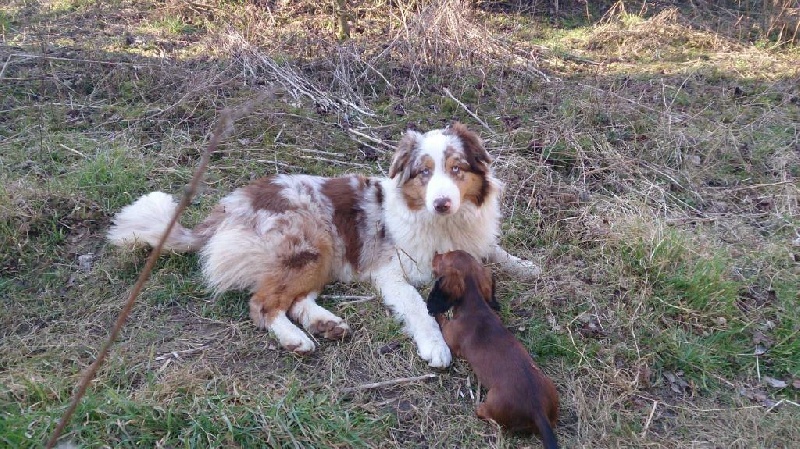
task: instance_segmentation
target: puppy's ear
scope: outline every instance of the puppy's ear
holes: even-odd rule
[[[488,301],[488,305],[494,310],[499,313],[501,310],[501,305],[497,302],[495,293],[496,291],[495,286],[496,282],[495,280],[495,276],[492,272],[491,277],[491,295]]]
[[[450,309],[453,305],[448,295],[442,285],[442,279],[441,277],[436,280],[434,285],[429,294],[427,301],[427,306],[428,312],[432,317],[443,313]]]
[[[389,178],[395,178],[399,173],[398,185],[404,184],[410,177],[412,159],[418,143],[421,134],[412,130],[408,130],[399,143],[388,173]]]

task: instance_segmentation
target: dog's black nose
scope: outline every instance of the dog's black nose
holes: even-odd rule
[[[451,200],[448,198],[439,198],[434,201],[434,209],[439,213],[446,213],[450,210],[451,204]]]

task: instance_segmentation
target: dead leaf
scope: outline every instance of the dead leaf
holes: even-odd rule
[[[769,348],[772,344],[772,340],[759,330],[756,330],[753,334],[752,340],[754,344],[763,346]]]
[[[382,355],[385,354],[392,352],[401,347],[400,343],[396,341],[392,341],[378,349],[378,353]]]
[[[753,400],[754,396],[753,392],[746,388],[743,387],[739,388],[738,393],[742,396],[747,398],[751,400]]]
[[[763,379],[766,384],[773,388],[777,388],[780,389],[785,388],[788,384],[787,382],[777,379],[771,377],[765,376]]]
[[[638,379],[641,386],[648,389],[651,385],[651,378],[652,372],[648,365],[641,365],[638,369]]]

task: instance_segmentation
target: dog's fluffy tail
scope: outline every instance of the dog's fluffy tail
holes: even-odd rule
[[[538,410],[535,416],[536,424],[538,428],[541,440],[545,449],[557,449],[559,448],[556,436],[546,415],[543,410]]]
[[[161,192],[153,192],[139,198],[136,202],[123,208],[113,219],[113,224],[107,234],[108,240],[113,244],[119,246],[133,246],[145,244],[155,246],[161,238],[177,208],[178,204],[171,195]],[[205,242],[206,237],[195,234],[191,230],[176,223],[165,242],[164,249],[181,252],[198,250]]]

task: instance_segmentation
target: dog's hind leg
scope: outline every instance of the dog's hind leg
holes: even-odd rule
[[[330,253],[323,251],[319,252],[306,249],[285,255],[282,259],[279,269],[265,268],[263,277],[250,300],[250,316],[258,327],[270,329],[285,348],[298,353],[312,352],[315,346],[305,332],[290,322],[287,313],[310,331],[319,331],[329,338],[341,337],[349,328],[336,316],[317,305],[314,300],[329,279]]]
[[[318,295],[317,291],[310,294],[294,302],[289,312],[290,317],[300,324],[310,333],[316,336],[321,336],[327,339],[336,340],[343,339],[350,334],[350,328],[342,319],[326,309],[318,305],[315,301]]]
[[[476,411],[476,415],[483,420],[493,421],[500,425],[513,430],[515,422],[512,420],[513,411],[509,409],[509,404],[507,399],[500,396],[496,390],[490,388],[485,396],[484,401],[477,406]]]
[[[299,354],[305,354],[311,352],[315,349],[315,344],[304,332],[290,321],[286,315],[285,311],[280,310],[273,313],[264,313],[262,308],[258,305],[257,301],[251,300],[250,305],[251,313],[251,317],[259,328],[268,328],[275,335],[282,347]]]
[[[292,302],[292,297],[286,293],[284,284],[273,283],[271,279],[266,279],[258,290],[252,296],[250,300],[250,316],[256,326],[261,329],[270,329],[283,347],[291,351],[301,354],[312,352],[315,348],[313,341],[299,328],[290,321],[286,314]]]

